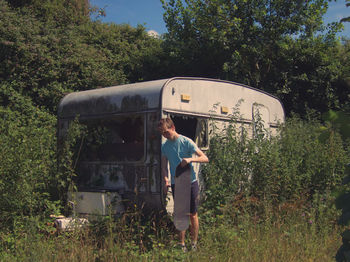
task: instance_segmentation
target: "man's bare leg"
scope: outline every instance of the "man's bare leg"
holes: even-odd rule
[[[182,246],[186,245],[185,244],[185,236],[186,230],[182,231],[180,231],[179,234],[179,240]]]
[[[195,213],[190,215],[191,227],[191,234],[192,244],[197,244],[198,237],[199,227],[198,213],[197,212]]]

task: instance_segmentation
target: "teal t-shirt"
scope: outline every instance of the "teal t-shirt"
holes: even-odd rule
[[[176,168],[181,162],[183,158],[190,158],[196,152],[198,148],[196,144],[189,138],[181,135],[173,141],[171,140],[167,140],[163,143],[161,148],[162,156],[166,156],[168,160],[170,165],[171,180],[171,184],[175,184],[175,172]],[[190,163],[191,169],[191,180],[192,182],[196,181],[196,175],[192,163]]]

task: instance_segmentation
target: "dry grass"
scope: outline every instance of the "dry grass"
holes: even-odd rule
[[[323,228],[309,223],[294,220],[282,223],[261,223],[257,224],[248,221],[241,225],[230,225],[229,220],[222,224],[208,226],[200,231],[200,244],[198,250],[194,252],[190,251],[184,254],[172,246],[176,243],[172,235],[165,235],[161,237],[151,237],[147,240],[153,243],[146,248],[145,244],[137,241],[138,237],[126,236],[130,239],[121,236],[120,232],[114,232],[103,237],[94,236],[93,232],[86,230],[82,232],[57,236],[48,236],[38,235],[16,239],[14,243],[15,247],[11,250],[4,250],[0,255],[1,261],[115,261],[239,261],[269,262],[280,261],[308,262],[313,261],[333,261],[336,253],[341,244],[340,228],[333,226],[327,226]]]

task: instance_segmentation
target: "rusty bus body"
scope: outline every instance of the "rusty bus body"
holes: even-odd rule
[[[128,203],[136,203],[142,210],[159,212],[166,209],[171,212],[172,199],[164,195],[163,182],[161,175],[161,144],[163,139],[156,129],[159,119],[167,116],[172,118],[179,133],[191,138],[204,152],[209,148],[210,134],[208,121],[212,119],[218,123],[219,129],[224,129],[225,125],[239,103],[239,122],[253,133],[254,129],[254,112],[258,110],[265,127],[273,133],[277,130],[278,124],[284,121],[284,110],[282,104],[277,98],[262,91],[244,85],[231,82],[211,79],[197,78],[177,77],[168,79],[116,86],[68,94],[61,101],[58,108],[58,135],[60,140],[65,134],[70,122],[78,116],[81,124],[86,127],[87,133],[82,140],[76,172],[78,174],[76,182],[78,191],[73,194],[75,205],[75,210],[79,215],[90,214],[98,214],[105,215],[109,212],[116,214],[124,212]]]

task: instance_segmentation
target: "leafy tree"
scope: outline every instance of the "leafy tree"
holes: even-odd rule
[[[350,22],[350,16],[348,17],[343,18],[342,17],[341,22]],[[344,0],[348,3],[346,3],[346,7],[349,7],[350,5],[350,0]]]
[[[21,8],[22,12],[26,12],[29,11],[34,13],[36,17],[46,22],[51,21],[55,21],[61,24],[79,23],[89,20],[89,0],[6,0],[10,6],[17,8]]]
[[[338,86],[336,84],[340,74],[343,70],[338,58],[338,43],[335,35],[341,28],[340,23],[334,23],[328,27],[323,25],[322,18],[328,8],[328,1],[324,0],[303,1],[261,0],[248,1],[244,0],[218,0],[214,1],[198,0],[172,0],[168,1],[162,0],[165,11],[164,18],[169,32],[165,37],[164,47],[169,56],[174,74],[192,75],[219,78],[240,82],[262,89],[282,97],[288,113],[292,111],[303,114],[310,108],[324,111],[330,107],[335,107],[339,106]]]
[[[67,188],[71,174],[69,158],[70,152],[66,152],[63,165],[66,169],[57,169],[56,128],[56,109],[60,100],[66,93],[70,92],[158,78],[157,72],[162,60],[161,40],[148,36],[143,27],[134,28],[128,25],[103,24],[98,21],[91,21],[86,10],[86,0],[66,1],[46,0],[16,1],[0,1],[0,83],[0,140],[1,144],[0,179],[0,229],[10,229],[15,223],[31,217],[48,215],[55,211]]]
[[[69,19],[62,21],[54,16],[58,13],[70,12],[70,5],[65,6],[59,1],[48,1],[37,7],[38,1],[30,2],[18,9],[14,9],[1,0],[0,7],[2,14],[0,21],[0,60],[3,61],[0,70],[0,81],[8,83],[23,95],[31,98],[35,105],[40,105],[49,108],[51,112],[55,113],[58,102],[67,92],[90,89],[143,80],[158,78],[157,71],[162,60],[161,55],[160,40],[148,36],[143,27],[133,28],[128,25],[103,24],[98,21],[90,21],[83,17],[79,22]],[[47,14],[42,15],[41,10],[47,4],[49,8]],[[72,12],[69,16],[75,16]]]
[[[57,204],[50,196],[50,192],[56,191],[55,185],[57,185],[55,173],[56,169],[56,156],[55,152],[56,140],[55,131],[56,119],[47,112],[33,106],[30,99],[26,99],[15,91],[10,86],[1,85],[0,88],[3,92],[11,92],[10,100],[14,104],[16,104],[16,108],[7,108],[0,105],[0,141],[1,145],[0,152],[2,157],[0,163],[0,210],[1,214],[0,223],[0,230],[11,229],[16,221],[17,224],[26,217],[48,215],[56,210]]]
[[[339,43],[334,42],[330,43],[319,37],[311,39],[290,39],[285,42],[285,48],[275,60],[279,67],[275,67],[273,73],[265,83],[267,87],[260,86],[260,88],[268,91],[274,93],[281,98],[288,113],[295,112],[305,116],[309,108],[321,112],[325,112],[332,108],[338,110],[344,107],[349,95],[349,82],[345,80],[349,70],[346,66],[349,54],[342,57],[344,47]]]

